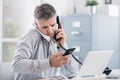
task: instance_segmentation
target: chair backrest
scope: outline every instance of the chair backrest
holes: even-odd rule
[[[0,77],[1,79],[0,80],[14,80],[14,74],[12,70],[11,62],[4,62],[0,63],[1,68],[0,66],[1,69],[0,70]]]

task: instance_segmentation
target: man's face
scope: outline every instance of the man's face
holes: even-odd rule
[[[43,19],[37,20],[36,21],[37,27],[40,32],[48,36],[52,39],[54,36],[54,35],[56,28],[56,16],[53,17],[48,20]]]

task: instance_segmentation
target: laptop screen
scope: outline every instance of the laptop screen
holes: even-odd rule
[[[105,69],[106,68],[113,53],[113,50],[109,50],[111,51],[92,51],[88,52],[88,53],[84,61],[82,66],[81,66],[79,75],[81,76],[88,75],[98,75],[102,74]]]

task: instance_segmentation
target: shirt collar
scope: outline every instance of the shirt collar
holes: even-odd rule
[[[49,42],[51,41],[49,40],[51,40],[49,36],[45,35],[39,31],[39,30],[35,28],[45,39]]]

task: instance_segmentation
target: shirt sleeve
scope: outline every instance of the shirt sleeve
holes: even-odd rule
[[[75,70],[74,66],[70,65],[72,64],[71,61],[71,60],[61,68],[64,69],[62,71],[65,76],[69,77],[73,77],[77,75],[77,71]]]
[[[21,39],[16,48],[15,55],[13,61],[12,68],[13,66],[13,71],[17,73],[21,73],[34,74],[39,73],[43,71],[52,68],[50,66],[49,59],[39,60],[31,60],[32,55],[33,57],[34,50],[33,52],[34,46],[34,39],[32,38],[36,38],[31,34],[30,34],[26,36]]]

